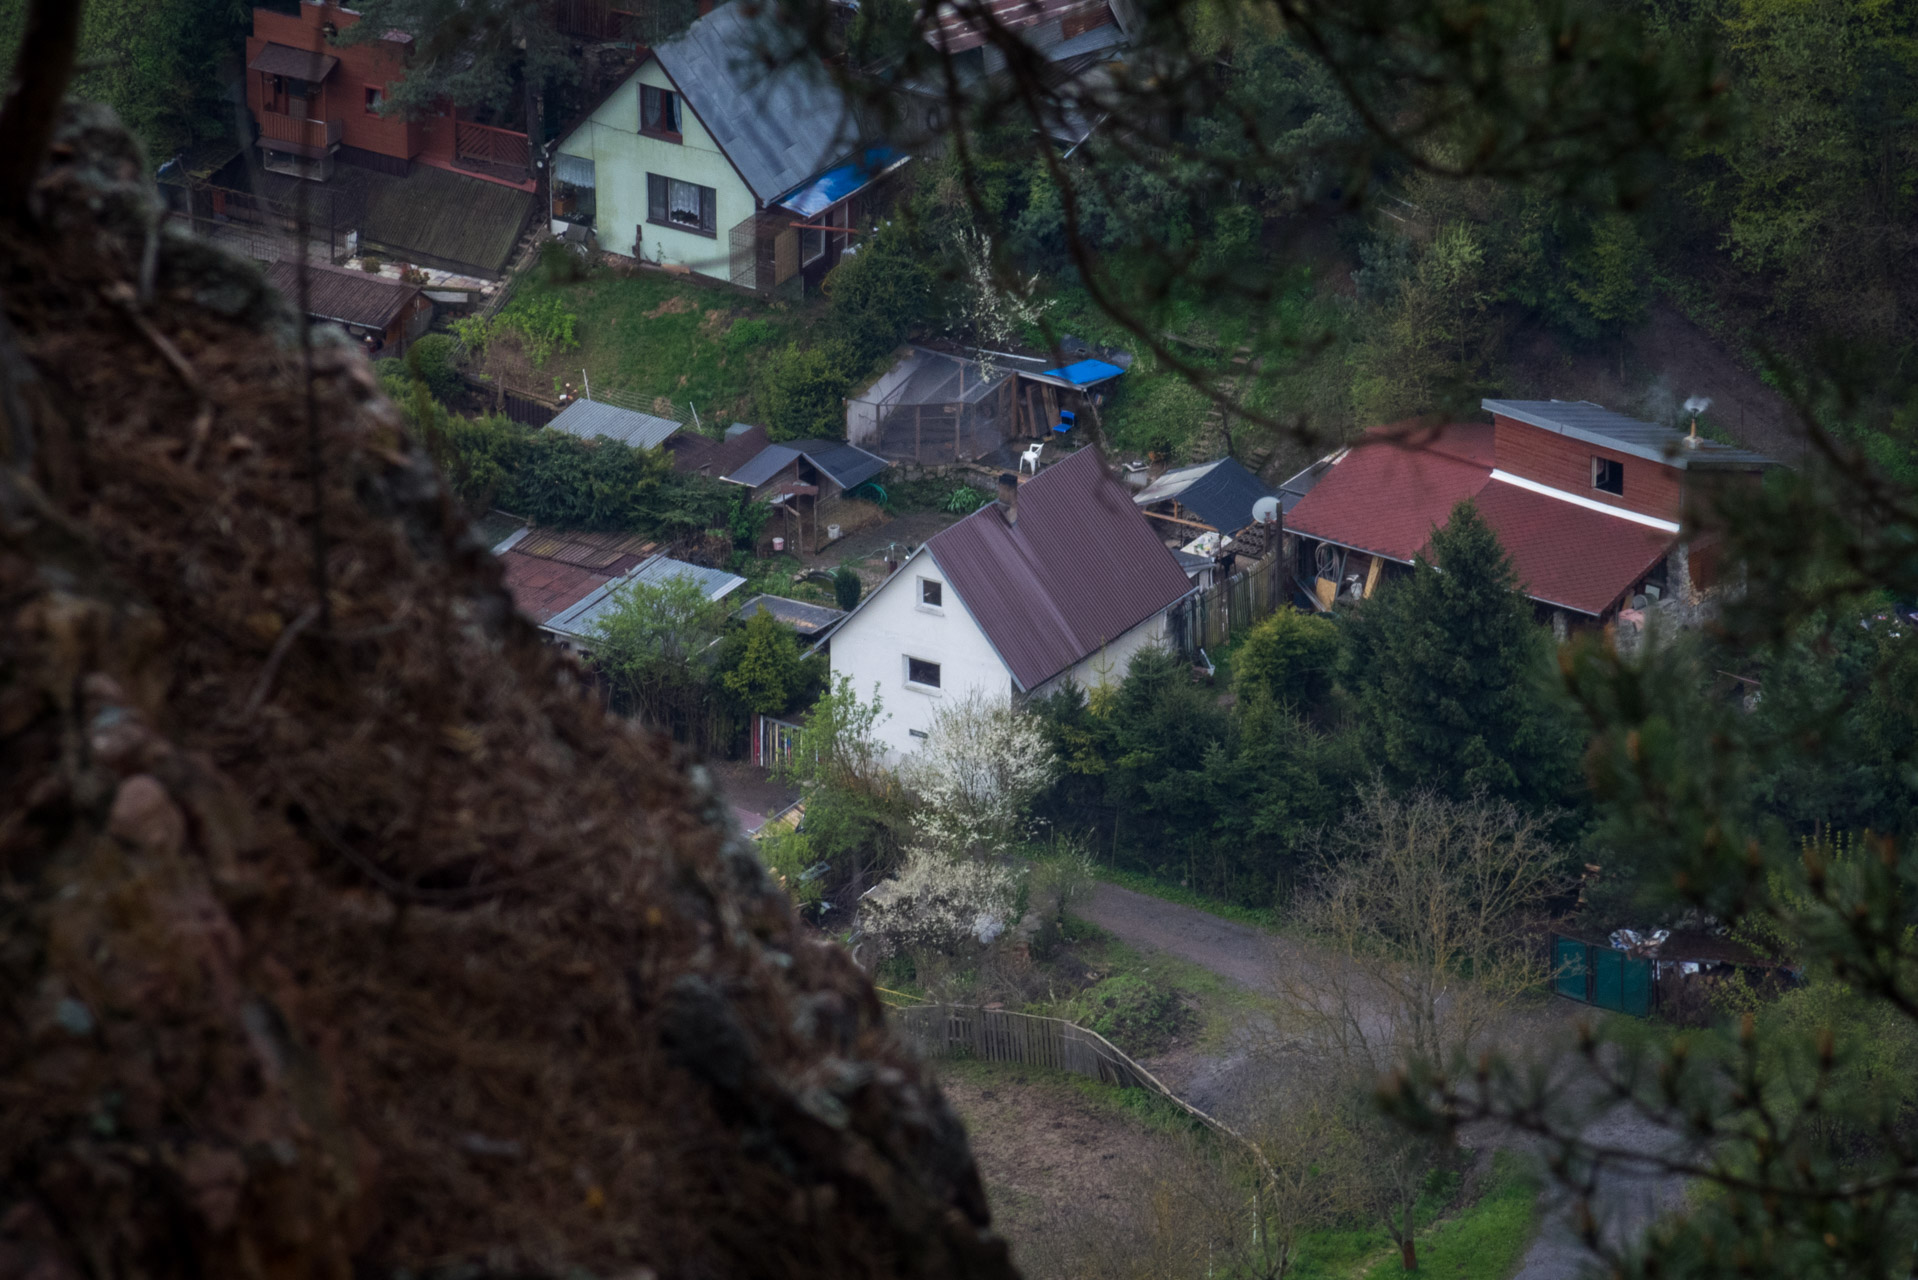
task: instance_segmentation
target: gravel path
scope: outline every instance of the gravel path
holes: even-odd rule
[[[1073,911],[1132,946],[1160,951],[1209,970],[1250,991],[1268,988],[1275,965],[1311,963],[1300,946],[1249,926],[1102,882]],[[1255,1018],[1229,1034],[1222,1052],[1200,1054],[1187,1051],[1147,1065],[1197,1107],[1227,1119],[1257,1103],[1265,1092],[1260,1080],[1262,1060],[1255,1050],[1260,1034]],[[1638,1237],[1660,1216],[1683,1207],[1683,1182],[1670,1176],[1607,1168],[1599,1175],[1593,1207],[1606,1243],[1618,1247]],[[1545,1219],[1513,1280],[1580,1280],[1597,1272],[1597,1260],[1580,1242],[1573,1227],[1573,1205],[1554,1187],[1541,1196]],[[1671,1149],[1672,1135],[1621,1105],[1591,1120],[1582,1131],[1586,1140],[1650,1154]],[[1536,1046],[1547,1027],[1528,1028],[1527,1039]],[[1577,1011],[1567,1004],[1553,1021],[1568,1021]]]

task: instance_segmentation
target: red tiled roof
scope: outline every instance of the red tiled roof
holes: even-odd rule
[[[1604,614],[1673,545],[1674,534],[1493,478],[1492,426],[1457,423],[1431,432],[1381,427],[1334,465],[1285,517],[1287,530],[1406,562],[1425,549],[1433,532],[1444,526],[1458,502],[1471,497],[1505,548],[1523,590],[1533,599],[1596,616]]]
[[[499,556],[505,575],[505,584],[517,608],[536,623],[543,623],[612,579],[612,575],[510,549]]]
[[[1586,508],[1494,479],[1475,498],[1480,514],[1497,533],[1514,566],[1515,573],[1527,595],[1542,602],[1568,607],[1595,616],[1602,615],[1669,550],[1676,537],[1669,532]]]
[[[1096,449],[1087,447],[1050,467],[1018,489],[1018,523],[1009,525],[995,502],[931,538],[925,546],[1023,689],[1032,690],[1187,594],[1192,585],[1122,486],[1112,479]]]
[[[1286,529],[1408,563],[1426,545],[1434,529],[1444,526],[1457,502],[1477,494],[1491,477],[1493,427],[1489,424],[1454,424],[1433,430],[1415,427],[1377,428],[1352,447],[1285,516]]]

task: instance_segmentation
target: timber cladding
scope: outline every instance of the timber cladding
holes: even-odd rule
[[[1548,431],[1495,414],[1494,464],[1501,470],[1571,494],[1590,498],[1614,506],[1671,521],[1681,521],[1684,495],[1683,473],[1679,468]],[[1624,470],[1624,494],[1597,491],[1592,484],[1592,458],[1602,458],[1622,463]]]

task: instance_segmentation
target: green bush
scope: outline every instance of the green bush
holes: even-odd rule
[[[734,322],[727,330],[721,341],[728,352],[735,353],[766,347],[771,343],[776,333],[774,326],[764,319],[746,318]]]
[[[1132,973],[1118,973],[1105,978],[1080,993],[1071,1003],[1075,1020],[1104,1036],[1124,1051],[1135,1056],[1148,1055],[1164,1049],[1185,1026],[1189,1015],[1178,993]]]
[[[857,605],[862,593],[862,583],[856,572],[847,566],[842,566],[833,574],[833,588],[836,604],[842,610],[849,611]]]
[[[434,396],[441,400],[450,399],[461,383],[454,359],[454,339],[446,334],[431,333],[418,338],[407,351],[405,363],[408,374],[415,379],[423,382]]]
[[[904,341],[913,325],[927,316],[932,300],[934,276],[927,264],[929,256],[898,222],[877,227],[851,255],[843,258],[825,280],[823,289],[830,301],[829,322],[836,337],[848,344],[864,364],[878,359]]]
[[[834,438],[843,434],[845,415],[844,400],[860,366],[851,345],[834,338],[805,349],[793,343],[773,355],[765,365],[763,396],[770,436],[777,441],[813,437]]]
[[[989,500],[987,494],[971,487],[963,485],[951,491],[942,505],[945,511],[955,514],[968,514],[977,510]]]
[[[1232,658],[1235,688],[1242,697],[1264,691],[1276,704],[1289,706],[1297,710],[1308,710],[1330,690],[1341,652],[1339,626],[1327,616],[1303,614],[1288,604],[1253,626]]]

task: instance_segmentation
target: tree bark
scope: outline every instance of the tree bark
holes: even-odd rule
[[[0,153],[0,212],[18,217],[28,212],[28,193],[44,159],[76,55],[82,0],[35,0],[29,13],[14,70],[14,89],[0,109],[0,138],[8,138],[8,145]]]

